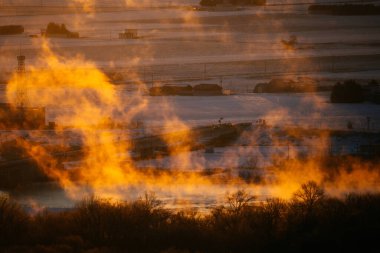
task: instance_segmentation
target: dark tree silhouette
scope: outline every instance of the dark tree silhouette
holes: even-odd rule
[[[303,203],[308,207],[313,207],[317,202],[321,201],[324,197],[324,190],[320,187],[319,187],[317,183],[313,181],[310,181],[306,183],[301,185],[301,189],[294,193],[294,201],[298,202],[299,203]]]
[[[229,210],[235,213],[237,213],[241,212],[243,208],[245,208],[250,205],[252,201],[256,199],[256,197],[251,195],[245,191],[243,190],[238,190],[237,192],[227,195],[226,199],[228,204]]]
[[[369,252],[378,252],[378,232],[380,228],[380,194],[350,194],[345,198],[332,198],[325,195],[323,189],[316,183],[311,181],[302,185],[291,201],[272,199],[262,202],[253,202],[254,197],[243,190],[227,195],[225,205],[211,208],[211,212],[207,214],[191,210],[169,210],[164,208],[154,195],[148,194],[134,202],[118,202],[92,197],[84,200],[72,209],[62,212],[43,211],[35,215],[28,215],[25,210],[7,197],[0,197],[0,252],[14,253],[19,252],[39,253],[44,252],[139,252],[143,253],[178,252],[202,252],[219,253],[238,252],[242,253],[259,252],[321,252],[326,249],[336,252],[360,252],[364,245]]]
[[[0,26],[0,35],[13,35],[20,34],[24,33],[24,27],[20,25],[8,25],[4,26]]]
[[[333,87],[330,99],[332,103],[359,103],[364,101],[364,97],[363,90],[360,84],[353,80],[348,80],[343,83],[343,84],[339,82]]]
[[[9,199],[9,197],[5,196],[0,193],[0,252],[1,250],[1,246],[5,246],[9,245],[16,244],[24,239],[28,232],[29,227],[28,224],[29,220],[29,216],[23,210],[20,205]]]

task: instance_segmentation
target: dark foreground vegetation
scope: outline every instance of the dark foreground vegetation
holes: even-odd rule
[[[380,6],[375,5],[371,4],[342,4],[332,5],[330,4],[326,5],[317,4],[309,6],[308,10],[310,14],[314,14],[335,15],[345,15],[349,16],[354,15],[380,15]]]
[[[365,248],[367,252],[377,252],[379,247],[380,213],[380,195],[374,194],[359,195],[355,194],[348,195],[343,199],[332,198],[325,195],[323,190],[313,181],[303,185],[290,202],[272,198],[263,203],[252,202],[255,198],[242,191],[227,196],[226,204],[213,209],[209,214],[203,215],[189,211],[171,211],[162,207],[152,194],[132,203],[115,203],[105,200],[91,198],[83,201],[70,211],[56,213],[44,211],[35,215],[28,215],[19,205],[4,197],[0,197],[0,252],[153,252],[268,252],[361,252]]]

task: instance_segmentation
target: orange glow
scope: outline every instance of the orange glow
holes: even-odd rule
[[[137,169],[131,156],[132,138],[129,131],[117,134],[111,129],[105,130],[101,127],[116,112],[121,115],[124,122],[131,122],[136,114],[145,110],[148,104],[147,99],[140,93],[122,99],[130,100],[122,103],[116,92],[115,87],[96,66],[80,57],[69,59],[56,55],[51,49],[48,43],[44,41],[43,50],[38,65],[44,68],[31,67],[28,71],[28,76],[23,85],[27,87],[29,104],[63,108],[63,112],[56,116],[57,121],[73,128],[79,132],[85,154],[79,166],[71,171],[60,167],[59,162],[43,145],[20,140],[19,144],[33,157],[45,174],[59,183],[73,199],[81,199],[87,191],[100,197],[113,198],[117,200],[126,198],[126,188],[141,188],[146,191],[169,192],[181,199],[190,194],[198,194],[204,196],[224,196],[225,192],[243,188],[253,194],[285,198],[289,198],[303,183],[312,180],[326,187],[328,194],[339,195],[348,190],[380,190],[376,183],[380,181],[379,173],[371,170],[370,165],[359,160],[353,160],[351,165],[354,169],[350,172],[338,167],[339,174],[330,180],[322,168],[323,164],[317,157],[322,157],[329,144],[329,135],[322,136],[317,143],[320,148],[314,158],[289,160],[283,159],[274,171],[276,180],[264,180],[259,183],[250,183],[236,176],[206,175],[198,172],[204,170],[197,162],[192,160],[188,154],[194,148],[193,135],[190,128],[176,116],[174,111],[168,103],[161,104],[165,129],[171,130],[161,135],[169,150],[169,155],[185,154],[180,162],[194,167],[194,171],[179,171],[174,163],[170,166],[174,170],[160,171],[153,169]],[[15,102],[18,83],[16,74],[7,84],[7,98],[9,102]],[[289,111],[272,111],[269,115],[279,119],[288,117]],[[297,137],[299,133],[295,130],[287,134]],[[228,158],[238,160],[240,155],[238,151],[235,156]],[[131,73],[134,79],[138,76]],[[279,140],[272,140],[281,144]]]

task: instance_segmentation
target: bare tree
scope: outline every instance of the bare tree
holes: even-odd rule
[[[162,205],[162,201],[158,199],[154,192],[145,192],[144,197],[141,197],[139,200],[140,203],[144,205],[147,209],[152,210],[154,210],[161,207]]]
[[[315,206],[315,205],[323,199],[325,195],[324,190],[314,181],[310,181],[306,183],[301,185],[301,189],[294,193],[293,199],[296,203],[301,204],[301,205],[306,207],[308,211],[311,211]]]
[[[251,195],[244,190],[238,190],[238,191],[232,194],[227,195],[227,203],[230,211],[238,213],[239,212],[246,207],[250,205],[252,201],[256,199],[256,197]]]

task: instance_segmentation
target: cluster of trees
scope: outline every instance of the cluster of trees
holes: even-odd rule
[[[371,4],[345,4],[329,5],[325,5],[318,4],[314,5],[310,5],[308,9],[309,13],[312,14],[316,14],[337,15],[380,15],[380,6],[375,5]]]
[[[77,38],[79,37],[79,33],[69,31],[66,27],[65,24],[59,24],[52,22],[50,22],[47,26],[45,33],[45,36],[54,35],[64,35],[65,37],[72,38]]]
[[[187,96],[208,95],[223,95],[223,88],[220,86],[216,84],[199,84],[194,86],[194,87],[189,85],[185,86],[166,85],[158,87],[151,87],[149,90],[149,94],[152,96],[172,96],[176,95],[183,96]]]
[[[201,0],[200,3],[201,6],[215,6],[219,4],[223,4],[227,2],[228,3],[234,5],[257,5],[259,6],[264,5],[266,4],[266,0],[227,0],[229,1],[221,0]]]
[[[4,26],[0,26],[0,35],[13,35],[20,34],[24,33],[24,27],[20,25],[8,25]]]
[[[214,208],[209,214],[203,215],[189,211],[171,211],[163,208],[158,200],[151,195],[131,203],[116,203],[101,199],[91,198],[83,201],[70,211],[56,213],[44,211],[33,216],[29,215],[18,205],[8,198],[0,197],[0,252],[7,252],[129,252],[258,252],[353,252],[361,252],[364,248],[370,252],[377,252],[380,226],[380,195],[374,194],[357,195],[352,194],[343,199],[332,198],[325,195],[323,189],[314,182],[307,182],[295,193],[292,200],[271,199],[257,204],[254,197],[241,190],[228,196],[225,205]]]
[[[329,87],[319,85],[317,81],[309,78],[300,78],[296,81],[291,79],[281,78],[274,78],[268,83],[260,83],[256,85],[254,89],[254,93],[298,93],[309,92],[326,91]]]
[[[179,95],[186,96],[193,95],[193,87],[189,85],[185,86],[179,86],[163,85],[165,86],[157,87],[151,87],[149,90],[149,94],[152,96],[170,96]]]
[[[380,104],[380,86],[377,80],[371,80],[368,84],[362,85],[354,80],[347,80],[342,83],[340,81],[333,86],[331,94],[330,99],[332,103],[355,103],[370,102]]]
[[[67,34],[71,32],[66,28],[65,24],[61,24],[61,25],[51,22],[47,25],[46,32],[46,33],[51,34]]]
[[[331,94],[330,99],[332,103],[359,103],[364,102],[364,91],[361,85],[356,82],[357,81],[351,80],[347,80],[342,83],[338,82],[338,83],[334,85]]]

